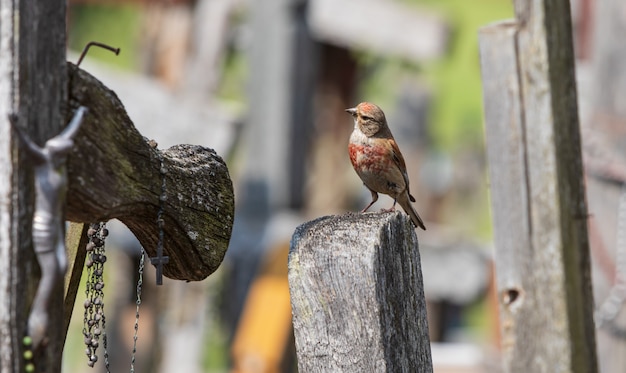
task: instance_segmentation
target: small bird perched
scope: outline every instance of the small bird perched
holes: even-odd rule
[[[408,176],[404,159],[396,142],[388,126],[384,113],[378,106],[367,102],[363,102],[353,108],[345,109],[354,119],[354,130],[350,137],[348,149],[351,162],[354,168],[366,187],[370,190],[372,197],[372,202],[361,211],[366,212],[378,199],[378,193],[386,194],[394,198],[394,205],[387,211],[393,211],[397,202],[410,217],[415,226],[426,230],[422,220],[411,204],[416,199],[410,194]]]

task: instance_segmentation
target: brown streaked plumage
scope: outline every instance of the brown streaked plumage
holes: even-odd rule
[[[356,172],[372,195],[372,202],[362,210],[366,211],[378,200],[378,193],[386,194],[394,198],[394,204],[389,210],[394,210],[396,201],[411,218],[414,226],[426,229],[422,220],[411,204],[416,199],[410,194],[408,177],[405,161],[395,140],[389,128],[383,111],[376,105],[367,102],[363,102],[353,108],[345,110],[354,117],[354,131],[350,137],[348,149],[351,162]]]

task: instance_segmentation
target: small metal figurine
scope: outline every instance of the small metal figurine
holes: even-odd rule
[[[87,111],[86,107],[81,106],[77,110],[69,124],[60,134],[47,141],[42,149],[35,143],[16,125],[17,117],[13,114],[9,120],[26,148],[30,159],[34,166],[36,199],[32,230],[34,250],[41,270],[41,277],[28,321],[28,333],[32,340],[33,348],[37,348],[44,338],[46,334],[48,323],[48,305],[51,293],[60,280],[62,282],[67,268],[67,261],[65,245],[65,223],[63,212],[67,188],[67,172],[65,163],[67,155],[73,147],[73,139],[81,125],[83,117]]]

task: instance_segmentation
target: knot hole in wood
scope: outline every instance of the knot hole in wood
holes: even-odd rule
[[[523,291],[516,287],[512,287],[505,289],[502,293],[502,304],[506,306],[510,309],[514,307],[518,307],[522,304],[523,298]]]

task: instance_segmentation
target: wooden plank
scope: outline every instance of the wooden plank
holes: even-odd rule
[[[23,325],[26,315],[21,315],[19,320],[16,319],[18,306],[23,311],[24,303],[14,305],[11,303],[17,300],[16,293],[24,294],[25,288],[23,282],[18,281],[19,271],[14,271],[13,262],[19,258],[19,252],[26,247],[26,243],[15,245],[19,241],[16,233],[18,225],[13,220],[13,196],[17,191],[15,178],[18,174],[14,169],[12,144],[13,140],[8,116],[13,110],[14,92],[17,58],[14,44],[16,35],[13,36],[15,3],[3,0],[0,4],[0,175],[5,182],[0,183],[0,371],[19,371],[20,367],[19,357],[20,349],[17,339],[20,334],[13,334],[16,328],[16,324]]]
[[[398,2],[374,0],[311,0],[309,5],[308,18],[314,36],[326,42],[348,48],[362,48],[385,54],[392,54],[414,60],[432,59],[440,56],[445,52],[448,36],[447,26],[442,19],[434,14]]]
[[[0,371],[12,372],[23,371],[24,365],[22,341],[26,327],[29,307],[37,285],[38,269],[32,247],[32,223],[34,196],[32,169],[26,158],[26,154],[19,144],[16,133],[11,128],[8,115],[13,113],[18,115],[18,125],[39,145],[58,134],[66,122],[67,75],[65,61],[66,23],[66,2],[59,0],[37,2],[14,0],[1,0],[0,5],[0,177],[3,181],[0,190]],[[58,282],[52,292],[53,299],[48,305],[48,337],[46,347],[34,352],[38,371],[57,372],[61,369],[62,335],[62,285]]]
[[[289,281],[299,372],[433,372],[419,253],[416,234],[407,217],[402,212],[389,213],[353,214],[323,217],[298,227],[293,236],[289,258]]]
[[[251,32],[250,47],[247,51],[250,64],[248,91],[249,103],[245,129],[242,135],[244,143],[244,184],[258,185],[263,188],[271,210],[300,207],[304,202],[303,186],[307,144],[313,123],[312,97],[316,84],[318,55],[316,44],[311,38],[309,27],[305,20],[306,2],[294,0],[268,0],[261,2],[255,1],[250,3],[251,18],[250,22]]]
[[[496,272],[498,293],[499,294],[503,358],[505,366],[510,366],[512,357],[518,347],[517,334],[517,305],[526,297],[522,290],[532,286],[526,275],[532,271],[526,253],[530,247],[530,233],[528,204],[529,206],[525,169],[525,139],[516,50],[516,26],[514,22],[502,22],[482,28],[479,33],[480,60],[483,77],[483,89],[487,148],[494,231]]]
[[[587,218],[581,160],[569,4],[567,0],[545,1],[516,1],[517,22],[492,25],[481,30],[479,37],[484,88],[485,116],[495,229],[497,277],[501,308],[505,371],[517,372],[597,372],[587,229]]]
[[[68,270],[65,276],[64,299],[64,341],[66,338],[78,290],[83,272],[86,255],[86,245],[88,241],[87,232],[89,225],[81,223],[70,223],[68,231],[66,233],[66,248],[68,260]]]
[[[547,314],[535,314],[538,330],[546,330],[546,322],[551,321],[548,331],[559,332],[559,342],[554,338],[544,339],[546,358],[567,351],[570,366],[564,366],[562,371],[583,372],[597,372],[597,364],[590,269],[589,246],[587,230],[587,211],[582,166],[570,9],[568,0],[538,1],[520,1],[516,8],[516,17],[519,25],[518,46],[518,57],[523,94],[525,126],[527,142],[528,181],[531,217],[532,246],[538,256],[533,270],[539,275],[536,279],[539,305],[554,305],[546,308]],[[529,336],[525,342],[537,343],[536,336]],[[528,372],[529,364],[523,368]],[[555,266],[555,260],[562,264]]]
[[[258,194],[273,209],[288,206],[290,197],[288,168],[290,144],[285,140],[290,132],[290,73],[293,67],[292,62],[293,53],[292,32],[293,21],[291,12],[292,0],[269,0],[262,2],[255,1],[250,4],[251,17],[250,21],[251,33],[250,47],[246,53],[250,61],[250,76],[247,93],[249,101],[246,127],[242,134],[244,145],[244,184],[255,184],[264,190]],[[277,136],[266,136],[271,133]]]

